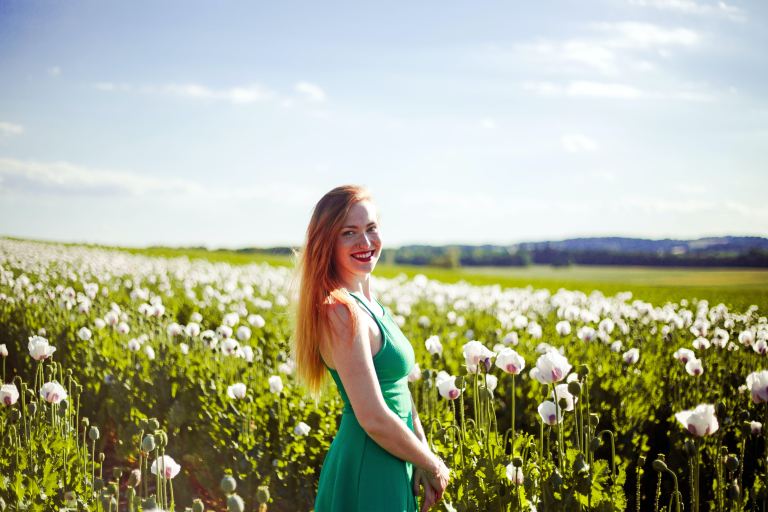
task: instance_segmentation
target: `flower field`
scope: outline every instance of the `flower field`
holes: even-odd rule
[[[311,511],[321,464],[334,434],[342,403],[331,383],[318,404],[296,383],[290,351],[290,269],[262,264],[240,265],[1,239],[0,244],[0,354],[4,370],[0,399],[0,510],[239,510]],[[438,509],[459,511],[556,510],[766,510],[768,498],[768,366],[768,321],[757,306],[741,308],[695,299],[649,303],[626,292],[610,295],[573,291],[441,283],[422,276],[375,280],[375,289],[414,346],[418,366],[407,379],[430,445],[452,470],[451,481]]]

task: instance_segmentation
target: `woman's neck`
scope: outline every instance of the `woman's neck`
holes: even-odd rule
[[[364,296],[368,301],[372,300],[371,297],[370,274],[366,274],[365,277],[354,277],[344,281],[341,285],[350,292]]]

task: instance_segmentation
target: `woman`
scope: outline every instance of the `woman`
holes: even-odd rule
[[[416,512],[416,497],[422,484],[425,492],[422,512],[440,499],[448,483],[449,471],[441,459],[430,450],[409,391],[407,377],[415,362],[412,347],[389,314],[371,294],[370,277],[382,250],[376,209],[367,190],[357,186],[341,186],[325,194],[315,206],[306,234],[306,242],[299,261],[300,278],[293,351],[299,377],[306,383],[316,400],[329,372],[335,382],[344,403],[339,429],[324,460],[315,505],[316,512]]]

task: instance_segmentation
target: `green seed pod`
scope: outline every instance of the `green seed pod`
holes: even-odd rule
[[[110,481],[109,483],[108,481],[107,491],[112,494],[117,494],[119,491],[119,487],[118,483],[114,481]]]
[[[742,423],[741,429],[743,436],[747,436],[751,435],[752,431],[751,427],[751,423],[747,420]]]
[[[97,477],[94,481],[94,490],[98,492],[104,489],[104,483],[102,479]]]
[[[660,472],[666,471],[668,469],[666,463],[660,458],[658,459],[657,459],[652,462],[652,466],[655,471]]]
[[[195,512],[205,512],[205,507],[203,503],[200,499],[194,499],[192,505],[192,511]]]
[[[66,399],[62,399],[59,403],[59,410],[61,411],[65,411],[68,409],[69,405],[68,401]]]
[[[581,394],[582,388],[581,384],[577,381],[573,381],[569,383],[568,382],[567,390],[575,397],[579,397]]]
[[[112,469],[113,478],[114,478],[119,481],[124,471],[124,468],[120,467],[116,467]]]
[[[21,412],[17,409],[12,409],[10,413],[10,421],[13,423],[19,422],[21,418]]]
[[[237,487],[237,483],[234,477],[230,475],[225,475],[222,479],[220,483],[220,488],[225,494],[229,494],[234,493]]]
[[[99,462],[103,463],[105,459],[105,454],[102,452],[100,452],[98,458],[99,458]]]
[[[94,426],[91,426],[89,431],[88,436],[90,440],[95,441],[99,439],[100,437],[100,433],[98,427]]]
[[[90,423],[88,418],[87,417],[83,417],[81,420],[81,426],[82,424],[83,428],[87,428],[88,427]]]
[[[590,413],[589,418],[589,423],[591,427],[596,428],[599,423],[599,415],[596,413]]]
[[[35,402],[30,402],[28,405],[28,413],[32,416],[34,416],[36,414],[37,410],[37,403]]]
[[[141,469],[132,469],[128,477],[128,487],[138,487],[141,482]]]
[[[227,512],[244,512],[245,506],[243,499],[239,495],[235,494],[230,494],[227,499]]]
[[[168,439],[167,434],[163,431],[158,431],[157,433],[156,431],[157,443],[158,447],[162,448],[166,447],[168,443]]]
[[[734,479],[729,486],[727,491],[729,499],[736,501],[740,499],[741,494],[739,484],[738,486],[738,481]]]
[[[265,504],[270,500],[270,495],[268,486],[261,485],[257,488],[257,492],[256,497],[258,504]]]
[[[593,437],[590,443],[590,449],[593,453],[594,452],[602,446],[602,440],[598,437]]]
[[[159,421],[155,418],[151,418],[147,420],[147,430],[153,431],[158,430],[159,430],[160,426]]]
[[[589,370],[589,366],[585,364],[581,366],[581,371],[578,373],[585,376],[589,375],[590,371]]]
[[[58,417],[63,418],[65,418],[67,415],[67,409],[65,408],[59,408],[56,413]]]
[[[566,400],[567,399],[563,397],[558,400],[558,404],[561,412],[567,408],[568,406],[568,401]]]
[[[513,458],[512,461],[513,466],[518,468],[522,467],[523,463],[523,459],[517,456]]]
[[[739,460],[737,456],[733,454],[731,454],[726,457],[725,462],[726,467],[729,471],[734,472],[738,469],[739,465]]]
[[[143,452],[147,453],[151,452],[156,449],[156,444],[155,437],[151,434],[146,434],[142,442],[141,448]]]

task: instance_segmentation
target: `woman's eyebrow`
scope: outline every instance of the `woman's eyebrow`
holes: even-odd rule
[[[343,229],[350,228],[355,228],[355,229],[359,226],[353,225],[347,225],[343,227]],[[377,224],[376,223],[375,221],[373,222],[368,223],[366,227]]]

